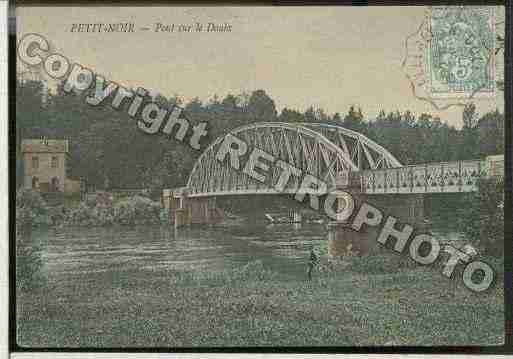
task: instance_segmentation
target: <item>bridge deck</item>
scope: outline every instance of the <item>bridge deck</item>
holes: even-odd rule
[[[377,170],[366,170],[359,172],[361,189],[362,193],[387,195],[396,194],[410,194],[447,193],[470,192],[475,191],[478,178],[482,176],[499,176],[503,174],[500,166],[489,161],[477,160],[460,161],[424,164]],[[233,188],[224,188],[224,186],[214,191],[198,191],[193,188],[187,188],[188,197],[208,197],[242,195],[266,195],[295,194],[299,193],[293,188],[289,188],[282,192],[276,190],[263,184],[251,184],[247,183]],[[342,180],[347,177],[347,173],[341,173],[337,178],[336,188],[343,188]],[[180,197],[180,191],[174,191],[173,196]],[[326,193],[319,193],[311,190],[310,193],[321,195]],[[330,190],[336,189],[333,184]]]
[[[361,188],[362,192],[372,194],[424,193],[472,192],[476,190],[476,184],[478,177],[487,174],[487,162],[479,160],[472,160],[468,161],[461,161],[437,163],[432,163],[380,170],[362,171],[361,176]]]

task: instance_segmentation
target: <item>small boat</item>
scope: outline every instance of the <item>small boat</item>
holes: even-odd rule
[[[310,220],[309,223],[322,224],[324,223],[324,220],[322,219],[312,219],[314,220]]]
[[[285,217],[274,217],[270,214],[269,213],[265,213],[264,215],[268,221],[272,224],[286,224],[301,223],[302,221],[301,215],[294,215],[291,217],[293,218],[284,216]]]

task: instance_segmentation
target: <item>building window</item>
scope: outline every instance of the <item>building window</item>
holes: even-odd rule
[[[38,189],[39,185],[39,179],[37,177],[33,177],[32,180],[32,188],[34,189]]]
[[[39,167],[39,158],[37,156],[33,156],[35,157],[32,157],[32,168],[34,169],[38,169]]]
[[[58,157],[56,156],[52,156],[51,161],[51,167],[54,168],[58,168]]]
[[[52,178],[51,185],[51,191],[53,191],[54,192],[59,191],[59,179],[57,177],[53,177],[55,178]]]

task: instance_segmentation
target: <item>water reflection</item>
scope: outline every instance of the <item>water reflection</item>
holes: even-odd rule
[[[172,226],[101,227],[93,228],[66,228],[43,230],[32,233],[42,245],[38,246],[19,247],[28,262],[38,263],[35,267],[47,278],[57,279],[74,273],[115,272],[130,270],[148,270],[159,269],[182,270],[221,270],[241,266],[253,260],[261,260],[266,267],[286,275],[296,276],[304,276],[310,249],[321,245],[329,237],[325,224],[312,223],[294,224],[240,223],[211,226],[176,229]],[[453,233],[453,238],[442,231],[437,231],[438,238],[459,240],[459,236]]]
[[[52,229],[35,233],[44,245],[41,255],[44,265],[43,272],[49,277],[75,273],[132,270],[166,269],[183,270],[195,269],[208,270],[220,270],[240,266],[254,260],[260,260],[268,267],[290,275],[303,274],[309,250],[326,239],[326,231],[324,226],[319,224],[278,224],[274,225],[245,223],[238,225],[222,225],[206,227],[176,229],[172,226],[103,227],[95,228],[70,228]]]

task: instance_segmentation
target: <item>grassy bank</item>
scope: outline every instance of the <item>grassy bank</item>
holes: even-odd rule
[[[257,262],[237,270],[218,273],[177,272],[166,270],[126,271],[113,277],[111,272],[70,274],[63,278],[51,278],[44,287],[27,292],[18,292],[18,344],[27,347],[137,347],[254,346],[437,345],[497,345],[503,342],[504,316],[502,283],[485,293],[475,295],[458,282],[442,277],[439,270],[423,268],[405,268],[391,273],[361,274],[349,267],[328,272],[316,273],[312,281],[286,278],[278,273],[267,271]]]

